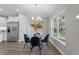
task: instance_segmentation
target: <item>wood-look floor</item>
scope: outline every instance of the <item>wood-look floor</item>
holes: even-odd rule
[[[32,50],[31,54],[29,54],[30,50],[30,44],[27,45],[23,51],[24,43],[22,42],[19,43],[15,42],[2,42],[4,43],[0,43],[0,55],[39,55],[38,47],[36,47]],[[49,48],[45,45],[47,44],[44,44],[42,49],[41,52],[42,54],[40,55],[59,55],[60,54],[56,48],[52,45],[49,43]]]

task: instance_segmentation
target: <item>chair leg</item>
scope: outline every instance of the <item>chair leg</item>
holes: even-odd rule
[[[34,47],[35,46],[32,46],[30,52],[31,55],[32,50]]]
[[[25,43],[23,50],[25,49],[26,45]]]
[[[46,43],[46,44],[49,49],[49,46],[47,42]]]
[[[39,51],[41,56],[41,47],[39,45]]]
[[[42,49],[43,47],[43,41],[42,43]]]

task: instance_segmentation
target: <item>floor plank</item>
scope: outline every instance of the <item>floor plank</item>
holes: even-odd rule
[[[0,43],[0,55],[40,55],[38,50],[38,47],[36,47],[32,50],[31,54],[29,54],[30,50],[30,44],[29,44],[24,48],[26,49],[23,49],[24,45],[24,42],[17,43],[15,42],[2,42],[4,43]],[[45,45],[47,44],[44,44],[41,52],[43,53],[41,55],[59,55],[60,54],[56,48],[52,45],[51,44],[50,42],[49,44],[49,48]]]

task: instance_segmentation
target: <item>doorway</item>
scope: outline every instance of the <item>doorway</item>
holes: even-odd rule
[[[8,22],[7,25],[7,41],[10,42],[18,42],[19,38],[19,22]]]

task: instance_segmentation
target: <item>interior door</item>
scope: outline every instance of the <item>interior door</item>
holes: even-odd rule
[[[12,42],[17,42],[19,39],[19,23],[17,22],[8,22],[7,25],[7,41]]]

